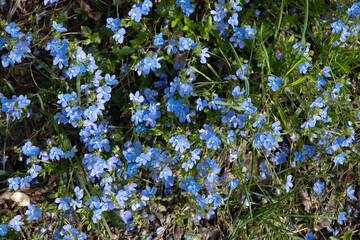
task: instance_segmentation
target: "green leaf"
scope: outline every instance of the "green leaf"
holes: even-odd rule
[[[15,172],[9,171],[0,170],[0,176],[11,176],[15,174]]]
[[[88,45],[92,43],[91,39],[86,39],[83,44],[86,45]]]
[[[124,223],[120,217],[119,215],[112,211],[111,211],[107,213],[108,218],[113,226],[120,228],[124,230],[125,230],[126,227]]]
[[[351,231],[347,231],[344,235],[342,239],[344,240],[348,240],[352,239],[352,237],[353,233]]]
[[[81,30],[82,34],[86,37],[90,37],[92,32],[91,33],[91,29],[90,28],[85,26],[81,26]]]
[[[337,236],[332,236],[331,235],[330,240],[339,240],[341,239]]]
[[[97,44],[101,43],[101,39],[98,32],[94,33],[91,37],[92,42],[95,43],[99,43]]]
[[[175,20],[171,22],[171,27],[173,28],[178,24],[176,23],[180,20],[178,18],[176,19]]]
[[[295,86],[299,84],[307,78],[307,76],[304,76],[295,81],[289,84],[288,86]]]

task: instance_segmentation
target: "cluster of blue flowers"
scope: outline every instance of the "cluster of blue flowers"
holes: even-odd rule
[[[136,22],[140,22],[142,15],[148,15],[150,11],[153,4],[151,0],[145,0],[145,1],[132,6],[132,8],[129,12],[128,15],[130,16],[131,20],[135,20]]]
[[[133,69],[142,78],[155,78],[154,89],[146,88],[129,94],[133,136],[119,136],[105,107],[110,101],[113,90],[119,82],[119,76],[101,72],[93,55],[76,44],[70,44],[62,33],[67,31],[63,24],[52,21],[53,37],[46,45],[45,49],[50,52],[54,66],[62,70],[62,80],[71,85],[74,78],[82,79],[76,92],[71,88],[57,95],[58,112],[54,116],[58,124],[69,125],[79,130],[79,137],[83,148],[78,151],[77,146],[57,146],[53,139],[42,152],[28,140],[21,148],[21,153],[26,156],[27,174],[23,177],[8,178],[9,189],[16,191],[31,187],[47,164],[67,159],[79,158],[94,191],[89,193],[77,180],[72,191],[59,193],[54,201],[58,210],[67,218],[80,212],[86,212],[93,224],[98,224],[106,212],[117,211],[129,232],[137,228],[143,219],[154,221],[154,211],[160,198],[174,194],[189,198],[190,210],[186,210],[191,221],[214,218],[218,209],[231,198],[229,194],[238,190],[243,209],[248,209],[254,202],[263,199],[259,193],[246,194],[237,186],[247,183],[250,178],[243,159],[249,147],[256,152],[259,163],[257,178],[261,180],[277,178],[276,168],[287,164],[292,167],[286,170],[283,181],[276,181],[277,194],[288,194],[295,188],[297,164],[331,158],[331,168],[340,168],[353,158],[356,153],[354,146],[358,143],[355,137],[356,131],[354,120],[346,122],[345,126],[333,127],[333,110],[340,103],[353,101],[344,90],[350,83],[334,80],[333,65],[312,66],[311,44],[302,42],[293,43],[290,55],[298,61],[291,67],[299,69],[288,74],[312,80],[308,83],[317,90],[306,98],[313,100],[306,108],[306,114],[300,117],[299,126],[290,126],[284,118],[279,106],[279,116],[260,105],[262,95],[249,94],[248,84],[253,72],[250,62],[242,59],[237,63],[234,74],[223,78],[231,87],[229,96],[221,92],[200,92],[197,84],[202,83],[199,75],[206,76],[193,66],[200,59],[199,63],[211,65],[211,52],[197,39],[193,39],[188,35],[170,38],[165,31],[156,34],[151,42],[158,49],[144,53]],[[241,1],[232,0],[228,3],[218,0],[210,12],[214,24],[222,39],[240,50],[257,36],[257,29],[240,21]],[[5,29],[7,36],[0,39],[0,50],[7,49],[10,53],[2,55],[3,68],[20,62],[30,50],[31,35],[21,33],[15,23],[9,23]],[[331,24],[333,34],[344,44],[351,36],[357,36],[359,25],[350,22],[352,18],[360,14],[359,3],[354,3],[348,10],[349,21],[337,20]],[[26,96],[13,96],[10,100],[0,93],[1,111],[8,120],[19,119],[31,102]],[[295,91],[287,76],[268,74],[262,92],[276,95],[291,94]],[[45,229],[38,234],[52,234],[53,239],[84,239],[88,237],[70,221],[59,229]],[[325,202],[330,182],[323,176],[314,173],[310,182],[309,193]],[[129,24],[138,24],[144,16],[150,14],[153,2],[146,0],[133,6],[128,14]],[[117,18],[108,18],[106,27],[114,32],[115,45],[124,43],[126,35],[125,22]],[[30,203],[25,213],[28,221],[57,217]],[[9,229],[20,232],[24,223],[21,215],[16,215],[6,224],[0,224],[0,236],[5,236]],[[187,18],[194,12],[195,5],[188,0],[175,0]],[[300,135],[309,133],[310,145],[298,143],[296,150],[289,151]],[[356,200],[352,182],[344,189],[349,200]],[[346,221],[346,212],[340,212],[337,222],[341,225]],[[195,239],[197,232],[187,231],[187,239]],[[231,164],[236,170],[224,173],[223,168]],[[183,55],[192,55],[194,62],[181,59]],[[164,230],[162,225],[153,236],[161,236]],[[312,239],[315,235],[308,233],[305,238]],[[172,65],[171,73],[163,73]],[[283,54],[276,60],[285,61]],[[334,47],[344,47],[334,41]],[[44,0],[44,4],[58,2]],[[337,230],[329,229],[335,235]],[[355,112],[350,118],[355,119]]]
[[[18,97],[14,95],[13,95],[11,99],[6,98],[3,94],[0,93],[0,100],[2,104],[1,107],[1,112],[3,112],[6,116],[5,118],[9,121],[16,119],[20,119],[22,114],[22,112],[27,112],[29,117],[30,113],[31,115],[31,110],[27,110],[27,106],[32,102],[28,99],[26,95],[25,96],[21,95]],[[1,118],[1,114],[0,112],[0,116]]]
[[[6,26],[5,31],[9,36],[10,34],[11,41],[5,37],[0,38],[0,50],[4,49],[9,50],[9,54],[3,54],[1,57],[2,61],[1,62],[3,67],[8,67],[9,65],[14,66],[15,63],[21,63],[23,58],[25,58],[25,54],[31,52],[29,46],[32,40],[32,36],[29,32],[26,34],[20,32],[20,27],[16,26],[16,23],[12,22]]]

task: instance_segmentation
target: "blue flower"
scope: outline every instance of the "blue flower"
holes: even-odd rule
[[[256,112],[257,108],[252,106],[254,105],[251,102],[251,98],[248,98],[247,100],[241,103],[241,107],[244,109],[246,114],[252,114]]]
[[[331,68],[327,66],[325,66],[323,70],[323,74],[326,78],[330,78],[331,76],[329,72],[330,72]]]
[[[208,52],[208,48],[203,48],[205,49],[202,49],[200,54],[199,54],[201,58],[200,62],[203,64],[205,64],[207,61],[206,57],[207,58],[211,57],[210,56],[207,52]]]
[[[3,238],[6,234],[8,226],[5,224],[0,224],[0,236],[3,236]]]
[[[266,124],[265,120],[264,122],[265,117],[264,115],[260,115],[257,120],[253,123],[252,127],[257,128],[255,127],[259,127],[263,124]]]
[[[194,7],[189,3],[191,2],[186,2],[186,3],[181,5],[181,7],[186,16],[189,17],[190,14],[194,12]]]
[[[185,97],[183,96],[187,95],[185,96],[190,97],[191,92],[194,90],[193,86],[190,84],[184,83],[180,85],[180,88],[179,93],[181,97]]]
[[[239,23],[238,18],[238,13],[235,13],[229,18],[228,23],[234,27],[236,27],[238,24]]]
[[[180,150],[181,153],[183,153],[185,149],[189,149],[190,147],[190,143],[186,138],[181,135],[178,135],[178,136],[170,138],[169,143],[172,143],[172,146],[175,147],[175,150],[178,151]]]
[[[210,14],[214,15],[213,18],[213,19],[215,22],[219,22],[223,20],[226,15],[226,14],[223,9],[223,5],[221,4],[216,4],[215,6],[215,10],[212,10],[211,9]]]
[[[331,24],[332,29],[333,27],[332,33],[341,33],[343,29],[343,27],[346,25],[342,22],[338,21]]]
[[[19,188],[20,180],[21,182],[20,177],[15,177],[17,178],[10,178],[8,179],[9,187],[9,188],[14,190],[15,191]]]
[[[87,237],[88,236],[84,233],[81,233],[77,236],[77,240],[85,240]]]
[[[313,155],[315,151],[315,147],[307,145],[303,145],[304,150],[303,153],[305,156],[306,154],[310,157],[308,158],[312,158]]]
[[[131,18],[131,20],[135,20],[136,22],[140,22],[142,16],[142,12],[141,8],[137,7],[133,7],[129,12],[128,14]]]
[[[131,217],[132,219],[132,215],[130,211],[124,211],[122,208],[120,211],[120,216],[122,220],[123,220],[125,224],[129,224],[130,222]]]
[[[306,74],[308,68],[310,64],[308,63],[310,62],[306,62],[304,63],[300,63],[298,66],[299,70],[300,68],[300,73],[305,74]]]
[[[102,216],[103,215],[101,215],[103,211],[102,209],[98,209],[94,211],[92,219],[93,223],[97,223],[98,220],[101,220]]]
[[[337,220],[340,225],[343,225],[343,221],[347,220],[346,216],[345,218],[346,212],[341,212],[339,215],[338,219]]]
[[[21,231],[21,230],[20,226],[25,224],[24,223],[24,222],[21,221],[22,216],[20,215],[18,215],[14,217],[9,223],[9,227],[14,229],[16,231]]]
[[[310,47],[311,45],[308,43],[304,43],[306,44],[298,42],[296,43],[292,46],[294,50],[292,53],[294,54],[298,54],[304,57],[307,57],[309,55]]]
[[[165,178],[163,179],[170,179],[172,177],[172,173],[171,169],[167,166],[163,167],[165,168],[160,172],[159,178],[161,179]]]
[[[349,8],[348,9],[348,16],[351,17],[355,17],[357,13],[360,13],[360,8],[357,2],[356,2]]]
[[[205,100],[200,99],[202,98],[198,98],[196,102],[197,103],[196,110],[198,111],[202,111],[207,105],[208,107],[208,102]],[[360,112],[359,113],[360,115]]]
[[[88,199],[85,203],[85,205],[89,207],[91,210],[95,207],[97,209],[99,209],[101,205],[100,204],[100,200],[98,196],[94,196],[94,197]]]
[[[140,104],[144,102],[145,100],[145,99],[139,92],[138,90],[135,94],[131,93],[130,94],[129,96],[131,101],[134,102],[136,102]]]
[[[37,156],[39,152],[39,148],[35,146],[32,145],[31,141],[27,141],[29,142],[26,142],[24,146],[22,148],[22,153],[26,155],[27,156],[31,157],[32,156],[36,157]]]
[[[69,68],[66,72],[69,78],[70,79],[77,76],[80,72],[80,67],[78,66],[73,66]]]
[[[240,87],[238,86],[236,86],[232,92],[232,95],[235,97],[240,97],[238,96],[245,97],[243,95],[245,92],[245,90],[240,91]]]
[[[165,43],[165,40],[163,38],[163,33],[158,33],[160,34],[157,34],[153,37],[155,38],[153,44],[154,45],[161,45]]]
[[[300,161],[298,160],[303,161],[305,160],[305,156],[303,152],[304,151],[298,151],[300,152],[296,152],[294,153],[295,157],[294,160],[296,161]]]
[[[34,179],[30,176],[26,176],[25,178],[20,178],[20,189],[22,190],[26,187],[30,188],[30,182]]]
[[[112,87],[107,86],[105,87],[100,87],[96,89],[97,95],[96,95],[98,100],[102,100],[102,99],[106,101],[110,100],[111,96],[110,94],[112,89],[110,88]]]
[[[119,29],[113,36],[113,38],[120,44],[122,44],[124,39],[124,34],[125,36],[126,30],[123,28]]]
[[[121,190],[120,190],[116,196],[115,198],[118,203],[120,206],[124,206],[125,205],[125,201],[127,201],[130,195],[127,191]]]
[[[16,27],[16,23],[12,22],[5,28],[5,31],[11,35],[11,38],[17,38],[19,35],[18,31],[20,30],[20,27]]]
[[[274,131],[275,135],[280,135],[280,130],[283,128],[279,125],[281,124],[280,121],[276,121],[276,122],[272,124],[272,128]]]
[[[229,183],[229,185],[232,190],[236,189],[237,186],[240,181],[240,179],[234,179],[236,180],[231,180]]]
[[[60,160],[60,158],[64,157],[64,152],[60,149],[56,148],[58,147],[53,147],[50,149],[50,153],[49,156],[51,160],[56,159],[56,160]]]
[[[324,105],[322,97],[318,97],[310,106],[310,110],[311,109],[315,107],[322,108]]]
[[[155,188],[151,188],[148,186],[146,186],[146,190],[144,190],[142,191],[142,195],[149,198],[150,197],[154,195],[156,193],[157,189],[158,188],[153,187]]]
[[[207,147],[208,149],[212,149],[217,150],[218,145],[222,144],[221,143],[221,140],[215,136],[211,136],[207,141],[206,144],[207,142]]]
[[[33,165],[27,172],[30,174],[31,178],[36,178],[39,172],[40,171],[42,170],[41,166],[37,165]]]
[[[248,39],[254,39],[254,35],[258,32],[257,31],[255,28],[252,28],[248,25],[246,25],[245,28],[245,38]]]
[[[153,58],[149,57],[148,56],[143,59],[136,65],[135,69],[137,72],[139,76],[140,76],[143,71],[145,74],[149,74],[149,73],[151,69],[154,73],[157,69],[161,68],[161,64],[159,62],[162,58],[163,57],[158,57],[158,55],[159,54],[155,53],[153,54]]]
[[[28,209],[25,213],[25,215],[28,215],[27,220],[29,221],[38,219],[41,216],[42,212],[41,213],[40,209],[33,205],[30,204],[26,207],[28,207]]]
[[[193,179],[191,176],[188,176],[186,180],[184,179],[182,179],[180,180],[184,182],[180,185],[180,188],[188,192],[195,194],[201,189],[201,185],[195,181]]]
[[[266,84],[271,87],[273,91],[277,91],[279,88],[279,87],[282,83],[282,79],[279,77],[270,76],[268,77],[269,83]]]
[[[314,240],[314,235],[311,233],[307,233],[305,237],[306,240]]]
[[[62,198],[57,198],[55,199],[55,203],[59,204],[58,206],[58,210],[60,210],[60,209],[65,212],[66,211],[70,208],[71,200],[69,197],[66,197]]]
[[[293,183],[291,182],[292,180],[293,175],[292,177],[292,175],[288,175],[287,178],[286,186],[285,187],[287,193],[291,190],[289,189],[293,187]]]
[[[58,2],[60,0],[44,0],[43,4],[44,2],[44,5],[47,5],[49,2],[52,3]]]
[[[154,4],[150,1],[152,0],[143,0],[145,1],[139,4],[141,4],[141,8],[144,15],[147,15],[150,11],[150,9],[153,5]]]
[[[351,199],[353,200],[357,198],[354,196],[355,190],[351,188],[353,187],[351,186],[350,185],[347,189],[347,196]]]
[[[226,138],[227,144],[231,144],[229,143],[234,141],[233,135],[234,137],[235,133],[233,130],[229,130],[229,131]]]
[[[242,8],[240,5],[239,7],[240,1],[236,0],[231,0],[232,6],[232,8],[236,11],[241,11],[242,9]]]
[[[242,80],[245,80],[245,75],[250,75],[250,73],[247,69],[249,65],[247,64],[241,64],[239,69],[236,71],[236,75]]]
[[[345,153],[342,153],[338,155],[334,158],[333,162],[334,161],[335,165],[336,167],[338,163],[343,164],[345,159],[345,155],[346,157]]]
[[[26,98],[28,97],[27,96],[20,95],[17,100],[17,101],[19,108],[23,109],[24,108],[30,104],[30,100]]]
[[[215,132],[213,131],[209,125],[205,124],[203,126],[204,128],[199,130],[200,134],[200,136],[199,136],[201,140],[208,140],[210,137],[215,136],[216,136]]]
[[[67,30],[66,28],[62,27],[63,25],[63,23],[57,24],[54,20],[52,24],[52,25],[55,30],[60,33],[66,32]]]
[[[324,190],[325,184],[326,183],[320,182],[316,182],[314,185],[313,189],[314,191],[317,195],[321,195],[322,193],[323,188]]]
[[[195,48],[197,46],[198,46],[191,38],[187,38],[181,37],[179,39],[179,43],[178,47],[180,51],[189,50]]]
[[[169,46],[168,44],[165,48],[168,55],[169,54],[172,52],[175,54],[177,52],[177,48],[176,47],[177,43],[176,40],[172,39],[169,41]]]
[[[115,19],[111,18],[107,18],[106,20],[108,24],[106,27],[111,29],[112,31],[116,31],[118,27],[120,24],[120,19],[116,18]]]

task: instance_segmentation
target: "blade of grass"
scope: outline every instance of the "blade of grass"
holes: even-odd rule
[[[208,68],[209,68],[220,81],[222,81],[222,79],[218,74],[213,68],[210,64],[207,63]]]
[[[208,81],[213,82],[214,82],[211,78],[206,75],[194,67],[191,66],[191,70],[192,68],[193,70],[201,75],[207,79]]]
[[[270,63],[268,54],[266,48],[264,44],[263,35],[262,37],[263,27],[263,23],[260,28],[259,34],[260,40],[260,41],[264,55],[266,64],[268,69],[267,72],[269,75],[271,72]]]
[[[81,104],[81,75],[78,75],[76,79],[76,83],[77,95],[77,99],[80,106]]]
[[[277,40],[277,37],[280,27],[282,19],[282,15],[284,6],[284,2],[286,1],[282,0],[281,3],[281,5],[279,15],[277,27],[275,31],[274,38],[274,44],[273,42],[274,46]]]
[[[278,110],[278,111],[280,115],[280,117],[285,127],[289,134],[290,134],[290,130],[289,130],[285,116],[285,115],[278,100],[279,99],[276,99]]]
[[[6,84],[9,88],[12,93],[12,94],[16,95],[16,93],[12,85],[4,78],[2,79],[4,80]]]
[[[285,77],[293,71],[300,63],[304,62],[304,59],[301,59],[294,64],[296,65],[292,65],[294,66],[289,69],[291,70],[287,70],[289,71],[285,74],[284,78]]]

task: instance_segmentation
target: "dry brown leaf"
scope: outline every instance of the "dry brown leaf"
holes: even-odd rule
[[[301,200],[305,208],[305,211],[309,213],[311,208],[311,203],[309,195],[306,191],[305,192],[304,190],[300,192],[300,194]]]
[[[88,4],[83,1],[85,0],[78,0],[78,2],[82,11],[86,13],[88,16],[90,18],[96,21],[98,21],[101,17],[101,13],[99,12],[92,12],[91,8]]]

